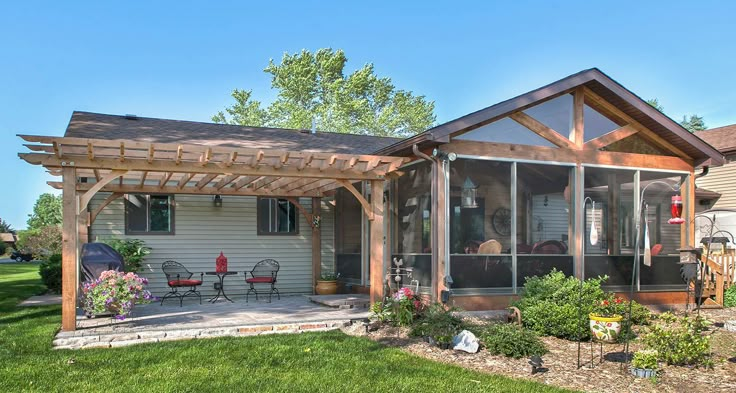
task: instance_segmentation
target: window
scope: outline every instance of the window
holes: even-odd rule
[[[258,198],[258,235],[296,235],[299,233],[298,226],[298,216],[297,209],[292,203],[285,199],[269,198]]]
[[[174,234],[173,215],[174,196],[163,195],[126,194],[125,200],[126,220],[126,234]]]

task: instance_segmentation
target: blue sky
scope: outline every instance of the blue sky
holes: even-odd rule
[[[603,2],[578,1],[430,2],[316,2],[192,2],[188,1],[64,2],[13,1],[0,4],[0,162],[4,171],[4,191],[0,196],[0,217],[21,230],[39,193],[52,191],[44,182],[51,179],[43,170],[18,160],[17,153],[24,150],[16,133],[62,135],[73,110],[203,121],[230,103],[230,91],[234,88],[254,89],[255,98],[268,102],[273,96],[267,75],[262,71],[270,58],[280,59],[282,53],[328,47],[345,49],[350,71],[372,61],[379,75],[391,77],[398,88],[414,91],[435,101],[438,122],[444,122],[590,67],[597,67],[645,99],[657,97],[668,115],[678,120],[685,114],[702,114],[710,128],[736,123],[736,31],[733,24],[736,2],[699,1]]]

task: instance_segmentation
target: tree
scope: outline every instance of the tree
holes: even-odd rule
[[[14,233],[16,232],[12,227],[11,225],[7,223],[4,219],[0,218],[0,233]]]
[[[705,125],[703,117],[694,114],[690,116],[685,115],[680,123],[684,128],[693,133],[697,131],[701,131],[707,129],[706,125]]]
[[[62,241],[62,230],[60,225],[49,225],[44,227],[23,231],[19,231],[17,244],[17,249],[27,253],[33,254],[34,258],[45,258],[53,254],[61,253]]]
[[[683,116],[683,120],[679,123],[682,127],[693,133],[697,131],[701,131],[707,129],[703,117],[694,114],[690,116]],[[660,104],[657,98],[653,98],[645,101],[659,111],[664,113],[664,108]]]
[[[39,229],[46,226],[53,225],[61,225],[62,221],[62,196],[45,193],[40,195],[35,204],[33,209],[33,213],[29,215],[29,218],[27,222],[29,230]]]
[[[373,64],[368,64],[346,76],[343,71],[348,60],[342,50],[321,49],[313,53],[306,50],[293,54],[285,53],[279,65],[271,59],[264,71],[271,76],[271,87],[278,91],[277,98],[264,109],[259,101],[252,99],[252,90],[235,89],[232,94],[235,104],[212,117],[213,122],[242,125],[302,129],[310,129],[314,120],[319,129],[333,132],[366,134],[371,135],[405,137],[424,131],[435,123],[434,102],[410,92],[396,89],[390,78],[376,76]]]

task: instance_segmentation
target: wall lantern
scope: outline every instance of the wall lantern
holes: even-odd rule
[[[671,199],[671,217],[668,221],[669,224],[678,224],[678,225],[682,224],[686,221],[681,218],[683,209],[683,203],[681,195],[674,195]]]
[[[477,208],[478,206],[476,199],[478,186],[472,182],[472,180],[467,176],[462,186],[461,197],[461,208]]]
[[[436,148],[432,150],[432,156],[437,158],[440,160],[445,161],[449,161],[451,162],[456,160],[457,159],[457,155],[455,152],[451,152],[447,153]]]
[[[217,194],[219,195],[215,195],[213,199],[213,205],[216,207],[222,207],[223,203],[223,201],[221,195]]]

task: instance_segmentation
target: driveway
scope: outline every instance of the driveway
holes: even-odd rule
[[[19,263],[9,258],[3,258],[1,259],[0,260],[0,264],[5,263]],[[38,262],[34,260],[35,261],[27,262],[20,262],[23,263],[27,263]]]

